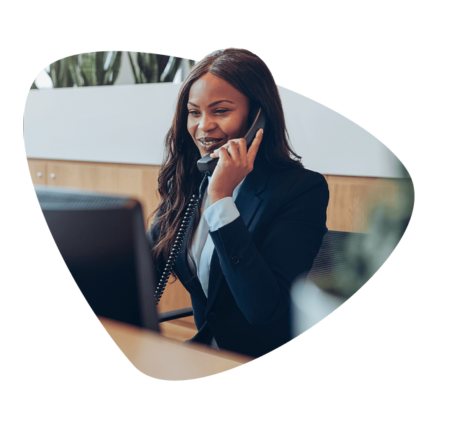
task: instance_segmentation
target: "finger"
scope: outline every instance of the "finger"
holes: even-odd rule
[[[243,138],[242,138],[237,141],[237,145],[239,150],[239,156],[244,165],[248,164],[247,163],[247,143],[245,139]]]
[[[223,147],[220,147],[212,152],[210,155],[212,158],[218,158],[220,153],[220,151],[222,148],[226,150],[227,149],[224,145]]]
[[[219,161],[223,162],[227,162],[230,160],[230,156],[227,150],[223,147],[222,146],[219,150],[218,154],[219,156]]]
[[[227,144],[228,144],[228,148],[227,150],[230,155],[239,156],[240,149],[240,145],[238,141],[234,140],[230,140]]]
[[[255,136],[255,138],[252,143],[252,145],[256,143],[256,144],[260,144],[261,143],[264,132],[263,129],[259,129]]]
[[[235,140],[229,140],[227,143],[220,147],[216,149],[212,152],[211,157],[212,157],[214,158],[219,157],[218,154],[221,148],[224,148],[230,153],[229,147],[231,142],[237,142],[243,139],[236,140],[238,139],[233,139]],[[214,157],[213,155],[214,153]]]
[[[255,159],[263,137],[263,129],[259,129],[251,145],[248,150],[248,154],[247,157],[248,161],[252,166],[253,164]]]
[[[247,143],[245,139],[244,138],[240,138],[237,142],[238,145],[241,152],[241,147],[242,149],[242,151],[247,152]]]
[[[227,150],[229,146],[229,142],[214,150],[210,155],[213,158],[218,158],[219,156],[219,151],[223,148],[225,148]]]
[[[246,164],[247,162],[247,156],[245,155],[244,159],[240,150],[246,150],[239,147],[240,146],[239,142],[235,140],[231,140],[230,143],[230,147],[228,148],[228,152],[229,156],[233,161],[234,166],[239,167],[240,167],[242,163]]]
[[[222,148],[228,149],[226,148],[228,147],[227,144],[229,143],[226,144],[222,146],[221,146],[213,151],[210,155],[212,156],[210,157],[217,157],[217,158],[219,157],[219,153]]]
[[[230,140],[223,146],[221,147],[225,147],[230,154],[230,148],[231,144],[236,144],[237,147],[240,153],[241,150],[240,149],[242,143],[246,144],[245,143],[245,139],[241,138],[239,139],[234,139]],[[219,150],[218,148],[217,150]]]
[[[251,146],[250,145],[249,149],[254,148],[258,149],[260,144],[261,144],[262,139],[264,131],[261,128],[256,134]]]

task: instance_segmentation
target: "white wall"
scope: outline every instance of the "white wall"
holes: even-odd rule
[[[181,84],[162,83],[158,84],[128,85],[41,90],[31,90],[27,100],[24,118],[24,137],[27,156],[33,158],[144,164],[160,164],[162,159],[163,141],[172,119],[178,92]],[[396,158],[384,145],[357,125],[327,108],[298,94],[280,87],[280,91],[291,141],[295,151],[302,156],[304,165],[308,168],[326,174],[385,177],[399,177]]]
[[[66,88],[46,90],[31,90],[27,100],[24,119],[24,137],[27,156],[33,158],[148,164],[160,164],[162,159],[163,139],[170,126],[180,85],[168,83],[123,85],[104,87]]]
[[[369,133],[354,123],[337,113],[318,103],[289,90],[279,87],[280,96],[282,100],[289,136],[297,154],[301,156],[305,167],[325,174],[384,177],[401,177],[396,156],[385,146]]]

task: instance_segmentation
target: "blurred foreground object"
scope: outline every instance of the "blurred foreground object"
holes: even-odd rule
[[[414,205],[414,189],[410,178],[398,180],[398,196],[395,204],[376,204],[370,214],[367,230],[365,234],[346,232],[329,231],[324,238],[321,249],[307,278],[299,278],[294,284],[292,289],[293,337],[297,336],[324,318],[336,309],[364,285],[384,263],[392,253],[402,237],[409,223]]]

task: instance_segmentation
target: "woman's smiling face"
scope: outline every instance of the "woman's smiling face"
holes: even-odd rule
[[[202,157],[222,146],[232,139],[243,138],[247,131],[249,108],[249,99],[226,81],[208,72],[192,84],[189,94],[188,107],[188,118],[187,125],[188,131],[199,150]]]

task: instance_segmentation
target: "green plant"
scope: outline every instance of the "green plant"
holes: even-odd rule
[[[128,54],[135,82],[136,84],[145,83],[173,82],[175,76],[181,65],[182,58],[162,55],[138,52],[136,55],[136,65],[130,52]]]
[[[105,52],[98,52],[81,54],[76,56],[70,57],[71,62],[69,66],[73,79],[77,86],[90,86],[113,85],[117,78],[120,70],[121,62],[122,52],[118,51],[109,51]]]
[[[67,57],[53,63],[49,67],[47,73],[51,79],[53,84],[53,88],[74,87],[74,80],[71,73],[69,69],[72,59],[72,57]]]
[[[116,80],[120,71],[122,52],[118,51],[107,51],[105,52],[99,52],[87,53],[66,57],[51,64],[46,71],[52,81],[53,88],[92,86],[108,85],[112,85]],[[31,89],[37,88],[34,82]]]

